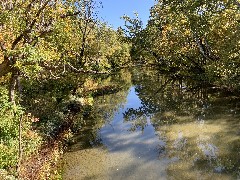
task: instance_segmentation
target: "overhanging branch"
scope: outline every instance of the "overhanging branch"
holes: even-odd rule
[[[79,73],[94,74],[109,74],[109,72],[102,72],[90,70],[78,69],[73,66],[69,63],[65,64],[74,72]]]

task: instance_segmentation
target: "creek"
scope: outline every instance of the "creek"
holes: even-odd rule
[[[210,88],[197,85],[190,81],[159,74],[156,70],[137,69],[122,73],[129,78],[128,83],[125,81],[120,81],[121,87],[118,92],[110,93],[106,95],[99,95],[94,98],[94,105],[91,118],[86,118],[85,124],[82,126],[81,131],[74,135],[73,139],[74,141],[64,154],[63,161],[63,180],[86,179],[116,180],[125,179],[134,179],[138,180],[155,179],[240,179],[240,98],[213,87]]]

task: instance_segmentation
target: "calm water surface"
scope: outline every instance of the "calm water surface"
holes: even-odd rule
[[[91,118],[87,119],[81,131],[73,138],[75,142],[64,155],[63,179],[98,179],[107,180],[134,179],[138,180],[153,179],[240,179],[240,99],[235,96],[229,97],[214,89],[196,88],[191,84],[171,78],[167,78],[153,71],[145,72],[134,71],[129,74],[132,83],[127,85],[123,89],[116,93],[103,96],[99,96],[94,99],[94,108],[92,112]]]

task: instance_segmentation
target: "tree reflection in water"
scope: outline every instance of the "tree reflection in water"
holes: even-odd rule
[[[240,164],[240,142],[239,138],[240,132],[239,126],[240,104],[239,97],[233,96],[228,96],[214,88],[204,87],[185,79],[180,79],[159,74],[158,71],[150,69],[133,69],[129,72],[125,71],[100,81],[105,85],[116,83],[118,91],[110,92],[106,95],[99,93],[94,94],[94,104],[81,123],[80,130],[74,138],[75,142],[66,154],[65,152],[66,164],[65,168],[66,172],[64,177],[75,177],[79,178],[79,172],[83,173],[83,177],[95,179],[106,179],[112,177],[116,179],[130,179],[133,177],[140,177],[144,178],[147,174],[153,177],[167,177],[169,179],[234,179],[239,178]],[[100,166],[96,165],[96,161],[99,162]]]
[[[165,144],[159,146],[159,158],[167,157],[177,159],[174,163],[170,164],[168,168],[168,174],[170,178],[177,179],[195,179],[196,177],[209,178],[230,178],[226,174],[231,174],[235,177],[240,177],[240,140],[239,136],[240,128],[240,120],[239,122],[240,108],[239,97],[233,96],[227,96],[225,93],[211,87],[204,86],[204,83],[198,84],[190,81],[164,75],[160,75],[157,71],[151,70],[145,71],[133,70],[133,85],[142,105],[138,108],[129,108],[124,114],[124,118],[126,122],[132,122],[131,131],[141,130],[143,131],[150,121],[159,137]]]

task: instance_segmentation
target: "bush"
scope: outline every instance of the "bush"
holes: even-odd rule
[[[31,129],[32,123],[34,117],[28,116],[30,115],[25,115],[23,109],[19,106],[14,106],[8,102],[8,92],[6,87],[0,87],[0,169],[4,169],[10,171],[13,173],[15,172],[18,161],[19,143],[19,120],[22,115],[22,141],[23,155],[23,159],[30,155],[34,151],[35,151],[41,142],[41,139],[39,135]]]

